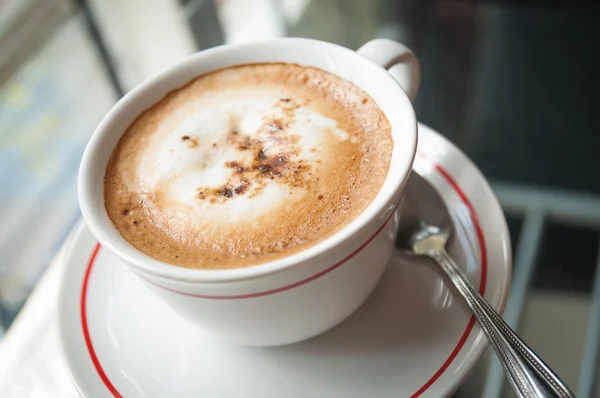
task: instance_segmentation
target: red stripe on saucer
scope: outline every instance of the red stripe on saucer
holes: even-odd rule
[[[80,308],[82,329],[87,349],[94,367],[103,383],[112,395],[117,398],[123,397],[116,389],[104,371],[97,357],[91,340],[87,320],[86,307],[88,287],[92,269],[101,246],[97,243],[90,258],[82,284]],[[481,255],[481,274],[479,288],[480,294],[484,295],[486,287],[488,270],[487,250],[483,231],[476,212],[471,202],[455,180],[440,164],[432,163],[434,167],[452,188],[469,210],[476,233]],[[273,294],[296,287],[314,280],[334,270],[356,254],[376,237],[392,216],[390,216],[375,234],[357,250],[344,259],[325,270],[306,279],[284,287],[264,292],[240,296],[199,296],[203,298],[218,299],[239,298],[239,299],[256,297],[268,294]],[[428,381],[411,396],[411,398],[418,398],[432,386],[448,368],[456,358],[466,342],[474,326],[475,318],[471,317],[461,337],[447,359]],[[177,292],[181,294],[187,293]]]

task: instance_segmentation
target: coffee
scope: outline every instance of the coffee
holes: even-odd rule
[[[107,167],[104,186],[105,207],[110,218],[125,239],[142,252],[167,263],[188,268],[217,269],[244,267],[262,263],[295,253],[319,243],[341,229],[361,213],[377,194],[387,174],[393,147],[390,125],[382,112],[366,93],[351,83],[332,74],[315,68],[283,63],[264,63],[231,67],[200,76],[184,86],[174,90],[138,117],[125,132],[115,149]]]

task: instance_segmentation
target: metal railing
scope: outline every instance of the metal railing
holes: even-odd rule
[[[522,217],[524,221],[514,257],[514,273],[510,296],[503,316],[507,323],[515,329],[519,329],[519,324],[530,288],[532,277],[540,250],[545,229],[549,222],[553,222],[578,227],[600,229],[600,196],[586,194],[568,191],[502,183],[493,183],[492,186],[501,203],[506,215]],[[577,387],[578,397],[590,398],[594,395],[595,377],[597,373],[600,341],[600,252],[599,248],[592,298],[592,303],[580,371],[579,382]],[[505,382],[505,377],[500,364],[495,358],[489,368],[482,396],[486,398],[500,398]]]

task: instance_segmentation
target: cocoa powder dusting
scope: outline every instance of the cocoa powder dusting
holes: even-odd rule
[[[198,187],[196,196],[197,200],[206,200],[212,203],[218,203],[237,196],[246,194],[252,197],[258,194],[265,186],[268,179],[290,187],[306,187],[312,168],[297,157],[300,149],[296,146],[300,137],[286,129],[287,121],[279,118],[267,121],[259,127],[258,140],[240,134],[236,131],[232,131],[228,137],[228,144],[237,145],[238,150],[242,151],[253,150],[254,154],[252,162],[246,163],[239,161],[225,161],[225,166],[235,171],[223,186],[216,188]]]

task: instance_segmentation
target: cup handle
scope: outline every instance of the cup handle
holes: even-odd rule
[[[361,48],[357,50],[358,54],[364,57],[386,69],[395,78],[412,101],[416,97],[420,82],[420,68],[418,59],[410,49],[402,44],[388,39],[375,39],[364,44]]]

